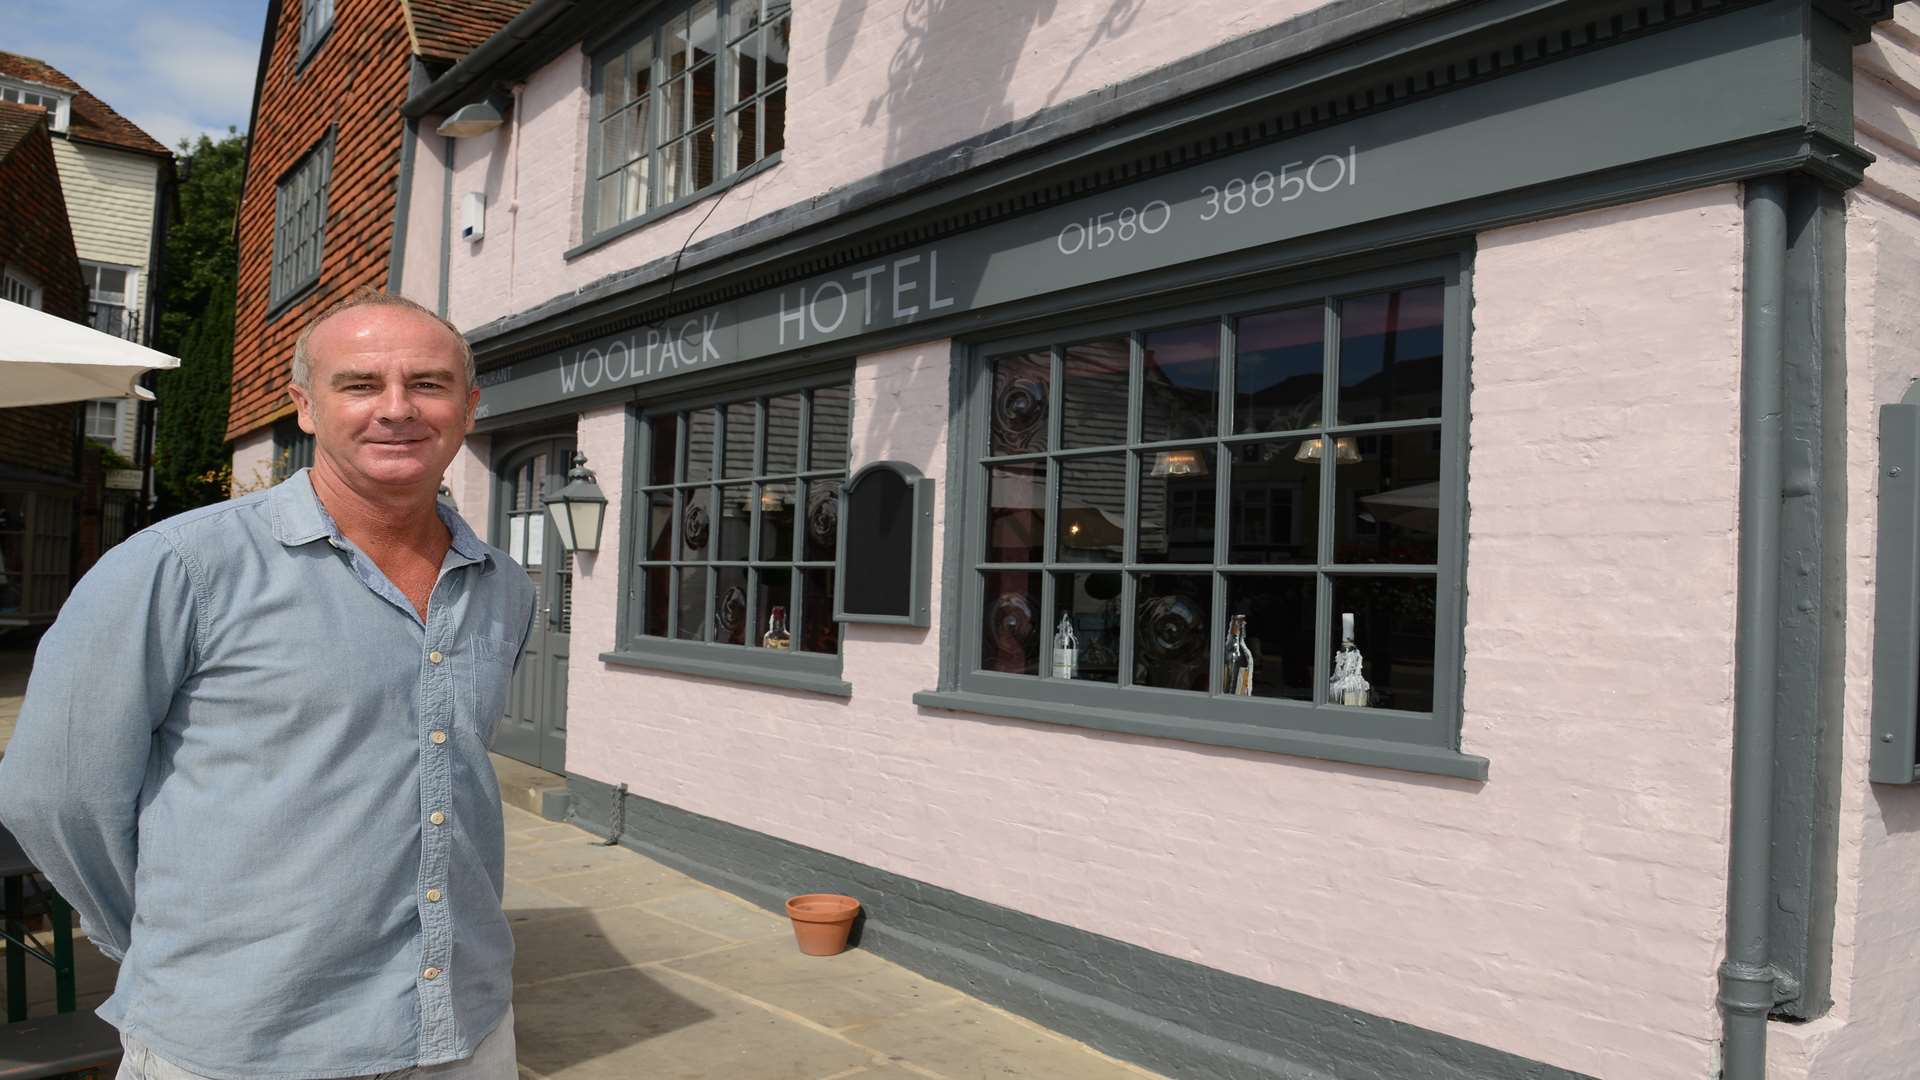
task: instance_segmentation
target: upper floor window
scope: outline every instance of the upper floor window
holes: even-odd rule
[[[277,306],[318,279],[323,255],[333,140],[331,131],[282,177],[277,187],[273,255],[269,305]]]
[[[66,132],[70,118],[70,96],[46,88],[23,83],[0,82],[0,101],[16,104],[43,107],[49,114],[51,131]]]
[[[301,0],[301,18],[299,31],[298,62],[303,63],[326,35],[332,24],[334,15],[334,0]]]
[[[85,435],[88,439],[112,445],[119,436],[121,402],[116,399],[85,401]]]
[[[138,274],[137,270],[82,261],[83,278],[89,290],[89,323],[97,330],[120,337],[137,340],[137,320],[129,307]]]
[[[784,144],[791,9],[789,0],[704,0],[661,21],[652,22],[595,63],[587,232],[590,236],[691,199],[781,150]]]
[[[1009,340],[979,349],[974,374],[968,536],[958,689],[1093,726],[1156,717],[1167,735],[1211,741],[1233,730],[1232,744],[1311,749],[1314,738],[1449,751],[1457,741],[1461,519],[1459,293],[1450,268],[1351,279]]]
[[[0,273],[0,298],[15,303],[38,310],[41,306],[41,291],[37,284],[26,276],[13,271]]]

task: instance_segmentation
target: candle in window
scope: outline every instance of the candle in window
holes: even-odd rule
[[[1363,674],[1364,659],[1354,644],[1354,613],[1342,613],[1342,643],[1334,658],[1334,669],[1329,684],[1329,702],[1337,704],[1363,707],[1369,704],[1370,686]]]

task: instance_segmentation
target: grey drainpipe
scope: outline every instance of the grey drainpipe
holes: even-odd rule
[[[1744,195],[1745,267],[1740,422],[1741,469],[1739,499],[1738,583],[1727,958],[1721,967],[1719,1000],[1724,1014],[1724,1080],[1761,1080],[1765,1077],[1767,1024],[1783,975],[1768,958],[1779,609],[1778,559],[1783,492],[1784,373],[1784,305],[1788,240],[1788,183],[1782,176],[1749,181]]]

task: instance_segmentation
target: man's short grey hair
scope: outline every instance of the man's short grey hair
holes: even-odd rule
[[[310,339],[318,327],[334,316],[360,307],[392,307],[412,310],[443,326],[455,341],[462,360],[468,389],[473,387],[476,379],[475,362],[471,347],[459,329],[436,312],[404,296],[367,287],[358,290],[348,297],[328,307],[302,330],[295,342],[290,372],[292,384],[309,391],[312,366]]]

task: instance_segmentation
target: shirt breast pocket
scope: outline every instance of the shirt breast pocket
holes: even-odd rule
[[[466,720],[471,730],[490,746],[499,720],[507,712],[510,702],[517,647],[514,642],[475,634],[469,640],[470,644],[465,685]]]

